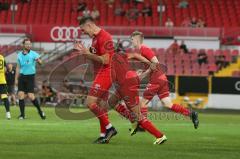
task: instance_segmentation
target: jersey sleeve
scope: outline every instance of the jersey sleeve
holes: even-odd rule
[[[34,52],[34,58],[35,60],[40,58],[40,55],[36,52]]]
[[[155,55],[153,51],[149,48],[145,48],[147,47],[143,48],[141,52],[142,56],[143,56],[149,60],[151,60]]]

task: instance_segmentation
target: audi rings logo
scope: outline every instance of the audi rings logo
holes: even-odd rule
[[[51,29],[51,39],[54,41],[67,41],[78,40],[80,39],[81,31],[80,27],[62,27],[56,26]]]

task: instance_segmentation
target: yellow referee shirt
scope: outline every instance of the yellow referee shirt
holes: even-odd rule
[[[0,84],[6,84],[5,72],[5,68],[6,64],[3,56],[1,54],[0,56]]]

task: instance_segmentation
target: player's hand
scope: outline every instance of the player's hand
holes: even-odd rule
[[[89,49],[84,46],[81,42],[75,42],[74,45],[74,49],[79,51],[84,54],[88,54],[89,50]]]
[[[157,63],[151,63],[150,65],[150,69],[154,71],[157,69]]]

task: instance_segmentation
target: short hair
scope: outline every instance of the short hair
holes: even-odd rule
[[[79,25],[82,25],[90,21],[90,22],[94,22],[94,19],[90,16],[84,16],[86,17],[82,17],[79,22]]]
[[[25,38],[22,43],[23,44],[25,44],[26,41],[30,41],[31,43],[31,39],[29,38]]]
[[[131,35],[131,37],[137,36],[141,36],[140,37],[141,42],[143,42],[144,36],[142,32],[138,31],[134,31]]]

